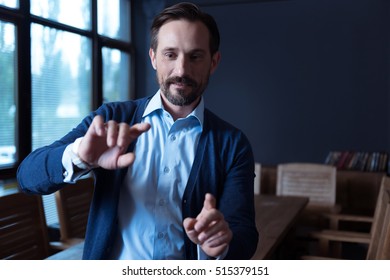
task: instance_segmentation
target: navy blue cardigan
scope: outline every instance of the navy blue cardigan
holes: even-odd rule
[[[187,185],[182,200],[182,211],[183,219],[187,217],[196,217],[202,209],[205,193],[211,193],[216,197],[218,209],[222,212],[232,231],[233,236],[226,259],[250,259],[256,250],[258,239],[258,234],[255,223],[253,188],[254,170],[254,161],[251,147],[248,140],[243,133],[209,111],[205,109],[204,125]],[[118,122],[125,122],[130,125],[140,122],[142,116],[150,97],[131,101],[105,104],[85,118],[76,128],[59,140],[50,145],[38,149],[31,153],[19,166],[17,176],[20,187],[25,193],[40,194],[49,194],[67,185],[63,183],[63,176],[62,155],[67,145],[85,134],[95,115],[102,115],[105,120],[114,120]],[[119,192],[125,174],[127,169],[109,170],[98,168],[93,170],[95,178],[95,190],[88,221],[83,258],[88,259],[109,259],[117,228],[117,211]],[[185,235],[185,253],[186,259],[197,259],[197,247]],[[135,142],[130,145],[129,152],[134,149]]]

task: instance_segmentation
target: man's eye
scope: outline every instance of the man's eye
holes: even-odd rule
[[[169,59],[172,59],[176,57],[177,56],[173,53],[169,52],[170,53],[165,53],[165,57]]]
[[[198,60],[202,59],[203,55],[202,57],[202,54],[193,54],[192,56],[191,54],[191,59],[194,60]]]

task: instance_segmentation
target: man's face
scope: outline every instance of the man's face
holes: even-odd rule
[[[162,93],[171,104],[181,106],[187,106],[198,101],[203,92],[207,86],[210,74],[214,72],[219,61],[220,54],[218,53],[211,57],[209,46],[209,32],[206,26],[200,22],[191,22],[184,20],[176,20],[165,23],[160,29],[158,36],[158,43],[156,51],[151,50],[149,52],[153,67],[156,69],[158,82]]]

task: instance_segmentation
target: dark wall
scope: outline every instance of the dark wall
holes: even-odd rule
[[[219,25],[222,39],[221,45],[222,59],[218,69],[212,77],[205,95],[206,105],[217,114],[244,131],[252,145],[256,160],[268,165],[291,161],[323,162],[329,150],[390,151],[390,114],[389,110],[390,64],[389,50],[390,26],[390,1],[382,0],[301,0],[271,1],[199,1],[194,1],[215,17]],[[150,95],[156,91],[155,75],[147,56],[137,56],[137,65],[145,68],[136,85],[138,96]],[[161,1],[150,1],[142,8],[149,11],[150,20],[162,6]],[[164,1],[169,5],[180,1]]]

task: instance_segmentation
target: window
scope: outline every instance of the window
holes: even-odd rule
[[[121,13],[122,10],[130,10],[130,5],[129,1],[111,0],[98,0],[98,31],[101,35],[125,41],[130,43],[130,34],[131,27],[130,18],[125,14]]]
[[[122,73],[122,69],[130,69],[130,57],[128,54],[115,49],[107,48],[102,48],[103,60],[103,90],[104,94],[103,99],[104,102],[121,101],[128,99],[127,94],[130,90],[129,88],[128,77]]]
[[[20,1],[14,0],[0,0],[0,5],[3,5],[10,8],[16,8],[20,5],[19,4],[18,2]]]
[[[9,167],[15,164],[17,159],[16,154],[16,114],[17,106],[16,108],[17,87],[16,82],[17,78],[16,49],[16,29],[14,24],[6,22],[0,20],[0,81],[0,115],[2,116],[0,119],[0,168],[4,168]]]
[[[91,30],[91,4],[92,0],[71,1],[67,0],[30,0],[31,4],[31,9],[30,7],[31,14],[57,22],[65,24],[74,27],[86,30]],[[100,7],[103,9],[106,7]]]
[[[128,80],[128,76],[130,73],[123,72],[122,69],[130,69],[130,57],[128,53],[108,47],[102,47],[103,79],[103,102],[122,101],[128,99],[126,93],[130,91]],[[119,11],[123,10],[129,10],[130,8],[129,2],[117,0],[98,0],[98,33],[105,37],[109,37],[128,42],[130,42],[131,28],[131,24],[128,18]]]
[[[61,137],[67,132],[71,130],[91,109],[91,99],[92,93],[91,82],[92,78],[91,63],[91,39],[69,32],[59,30],[37,24],[31,24],[31,34],[34,34],[31,39],[31,63],[32,85],[32,150],[48,144]]]
[[[104,102],[121,101],[133,98],[131,75],[133,51],[131,39],[131,0],[82,0],[78,1],[58,0],[0,0],[0,115],[0,179],[14,178],[18,163],[31,151],[51,143],[64,135],[79,123],[86,115]]]

